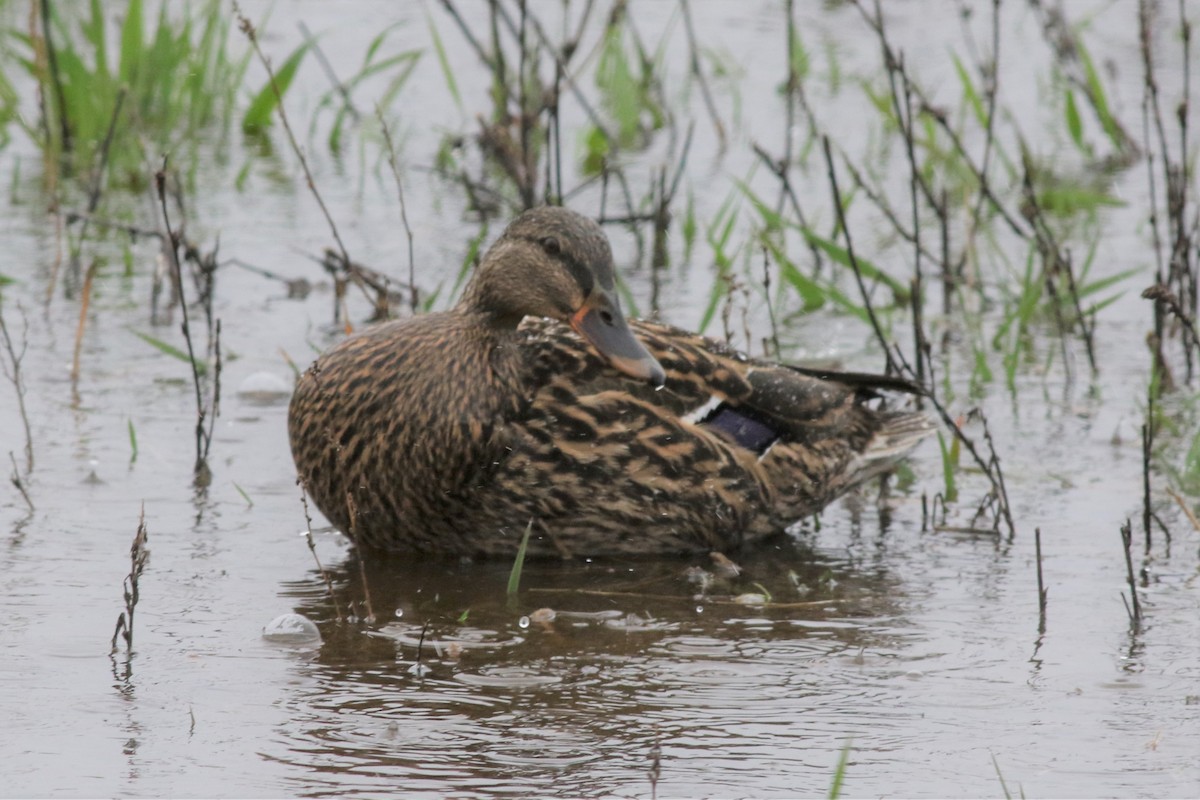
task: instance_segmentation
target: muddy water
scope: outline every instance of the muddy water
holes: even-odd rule
[[[706,559],[527,564],[519,596],[506,598],[509,564],[429,561],[360,565],[338,533],[318,531],[315,547],[334,587],[329,593],[300,534],[305,522],[286,447],[286,400],[243,393],[270,374],[286,386],[292,376],[280,351],[301,364],[334,339],[327,286],[298,301],[278,285],[230,265],[219,276],[216,312],[224,319],[225,389],[213,450],[214,485],[204,493],[192,489],[194,399],[185,369],[135,336],[138,331],[171,339],[176,325],[152,327],[147,306],[154,247],[140,243],[128,277],[116,253],[96,283],[76,397],[68,379],[79,304],[61,296],[42,304],[58,245],[37,184],[37,153],[18,136],[1,157],[3,263],[5,319],[17,335],[27,319],[25,372],[36,463],[26,479],[34,511],[11,489],[0,493],[0,758],[4,795],[478,795],[649,796],[655,763],[661,796],[786,796],[827,792],[841,751],[849,746],[848,795],[981,796],[1021,790],[1031,796],[1200,794],[1200,638],[1197,533],[1164,503],[1174,541],[1138,558],[1147,622],[1132,632],[1121,599],[1125,576],[1117,526],[1140,510],[1139,428],[1147,369],[1143,343],[1150,312],[1135,295],[1149,279],[1145,174],[1139,168],[1118,177],[1114,190],[1128,205],[1105,212],[1099,274],[1146,269],[1098,319],[1101,374],[1088,381],[1081,348],[1071,345],[1074,380],[1064,374],[1048,327],[1010,396],[999,379],[973,400],[960,385],[956,413],[978,404],[987,411],[1003,460],[1019,529],[1012,540],[922,530],[921,497],[942,488],[936,442],[916,451],[911,486],[853,496],[770,546],[737,556],[742,575],[722,577]],[[688,172],[701,221],[711,218],[753,162],[750,141],[781,151],[782,11],[768,2],[737,11],[727,4],[694,4],[698,36],[743,71],[716,91],[723,110],[742,110],[723,159],[696,103],[697,143]],[[242,193],[232,179],[248,155],[235,144],[227,162],[200,173],[192,236],[221,239],[223,253],[291,277],[322,278],[304,257],[328,243],[319,214],[295,172],[282,149],[256,163]],[[441,129],[468,130],[430,53],[402,95],[423,112],[402,120],[420,283],[430,289],[451,278],[477,225],[464,217],[459,192],[427,174]],[[401,275],[407,270],[391,176],[360,168],[357,153],[331,160],[316,137],[310,147],[324,192],[354,257]],[[351,72],[381,20],[400,20],[393,47],[430,47],[424,11],[358,2],[333,17],[322,2],[277,6],[267,44],[278,59],[297,42],[294,20],[305,19],[340,72]],[[956,5],[907,3],[892,19],[893,34],[925,81],[954,101],[956,83],[946,52],[964,47]],[[1029,110],[1025,133],[1057,151],[1037,100],[1044,64],[1036,20],[1011,3],[1005,17],[1005,102]],[[801,29],[820,73],[832,69],[821,53],[835,52],[843,75],[872,74],[878,50],[852,8],[811,8]],[[1140,93],[1131,7],[1092,7],[1091,47],[1112,62],[1116,111],[1132,126]],[[793,357],[836,356],[859,368],[880,363],[859,323],[821,311],[788,324]],[[131,658],[107,654],[141,507],[151,535]],[[708,295],[710,252],[681,264],[679,241],[662,290],[669,320],[694,326]],[[877,135],[854,102],[814,88],[824,123],[851,153]],[[687,54],[670,4],[638,4],[641,32],[655,41],[674,23],[666,70],[680,86]],[[274,643],[261,634],[274,617],[295,611],[317,622],[322,642]],[[468,108],[484,108],[487,77],[459,46],[450,52]],[[11,384],[0,385],[0,450],[20,458],[23,438]],[[1042,529],[1049,600],[1046,633],[1039,636],[1033,532]],[[310,63],[290,105],[305,120],[326,85]],[[950,520],[964,525],[984,487],[969,471],[960,476],[964,504]],[[1178,51],[1162,47],[1164,93],[1178,87]],[[644,268],[627,274],[635,300],[646,306],[650,291]],[[632,259],[632,239],[613,229],[619,262]],[[444,39],[456,44],[449,20],[428,8]],[[989,41],[985,20],[968,21],[978,41]],[[827,193],[814,165],[813,195]],[[658,165],[653,150],[633,172]]]

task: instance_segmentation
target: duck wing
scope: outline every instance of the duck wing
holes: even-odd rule
[[[495,477],[497,486],[524,487],[511,493],[562,552],[616,552],[724,549],[778,530],[797,519],[813,513],[855,485],[893,465],[934,428],[924,414],[889,410],[881,402],[881,390],[916,391],[908,382],[861,374],[797,368],[749,358],[714,340],[670,326],[633,320],[632,329],[666,371],[666,384],[659,389],[616,372],[564,323],[527,318],[520,328],[530,394],[526,405],[505,427],[507,457]],[[644,537],[659,538],[649,546]]]

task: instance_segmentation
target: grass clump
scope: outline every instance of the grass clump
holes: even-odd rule
[[[115,16],[113,5],[94,0],[86,5],[40,0],[40,26],[31,33],[11,32],[18,45],[19,64],[37,81],[41,103],[39,126],[21,122],[27,133],[42,146],[47,164],[61,165],[65,175],[87,177],[82,173],[99,162],[107,148],[110,184],[135,188],[145,185],[147,154],[196,148],[203,128],[226,132],[248,62],[248,53],[234,56],[229,47],[230,22],[217,0],[209,0],[195,7],[163,3],[148,32],[144,0],[129,0]],[[0,85],[0,116],[6,94]],[[118,19],[115,29],[108,21]]]

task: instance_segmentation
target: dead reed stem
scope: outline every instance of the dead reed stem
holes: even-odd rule
[[[1039,624],[1038,628],[1039,634],[1044,634],[1046,630],[1047,592],[1043,577],[1043,564],[1040,527],[1035,529],[1035,545],[1039,609]]]
[[[1132,534],[1130,521],[1127,519],[1120,529],[1123,546],[1125,562],[1127,570],[1127,582],[1129,587],[1132,607],[1127,606],[1131,623],[1136,627],[1140,626],[1142,615],[1136,584],[1131,552]]]
[[[97,268],[97,262],[94,258],[89,264],[85,274],[83,284],[81,289],[80,308],[74,343],[71,376],[71,385],[74,404],[79,404],[78,381],[80,371],[81,349],[85,331],[87,318],[95,275]]]
[[[195,428],[196,456],[194,467],[194,480],[197,487],[207,486],[211,481],[211,470],[208,464],[208,456],[219,400],[220,347],[219,343],[220,323],[216,324],[215,361],[215,377],[210,427],[205,430],[205,422],[209,412],[203,396],[202,377],[191,334],[188,306],[184,292],[182,273],[178,249],[181,239],[172,229],[166,199],[166,160],[164,156],[162,168],[155,173],[155,184],[166,233],[163,242],[162,252],[173,277],[182,318],[181,328],[186,344],[192,374],[197,412],[197,420]],[[208,304],[212,303],[211,292],[208,297]]]
[[[123,581],[123,593],[125,608],[119,615],[111,642],[111,652],[115,653],[118,648],[118,637],[123,639],[127,654],[132,651],[134,617],[136,606],[140,598],[139,580],[149,559],[148,540],[148,533],[145,523],[143,504],[139,517],[138,527],[130,551],[130,571]]]
[[[307,490],[303,477],[297,477],[297,484],[301,489],[301,499],[306,525],[305,531],[307,544],[313,557],[320,575],[325,583],[328,595],[334,607],[337,623],[342,623],[344,619],[333,585],[332,580],[328,572],[324,567],[317,553],[312,528],[312,520],[307,500]]]
[[[838,227],[846,244],[846,252],[872,328],[885,356],[887,373],[893,375],[901,374],[900,367],[893,356],[890,344],[875,313],[854,249],[851,233],[844,214],[844,208],[828,136],[822,136],[822,142],[834,207],[837,217]]]
[[[35,510],[34,505],[27,491],[18,469],[15,457],[11,451],[9,451],[10,460],[13,467],[13,471],[10,477],[11,482],[21,495],[27,505],[30,512]]]
[[[404,190],[390,129],[382,113],[382,109],[377,106],[376,115],[382,127],[388,156],[388,161],[395,179],[400,208],[401,219],[405,230],[407,241],[408,267],[408,280],[410,292],[410,312],[416,314],[419,304],[419,295],[415,280],[414,236],[407,215]]]
[[[300,146],[290,124],[283,101],[283,95],[279,88],[270,60],[264,54],[259,44],[256,30],[251,22],[242,12],[238,3],[234,2],[234,11],[240,29],[250,42],[257,57],[268,74],[269,80],[277,100],[276,108],[291,148],[299,161],[305,176],[307,187],[314,197],[329,227],[338,249],[342,261],[348,268],[352,262],[333,218],[318,189],[303,150]],[[341,292],[335,292],[334,319],[335,324],[341,321]]]
[[[5,318],[4,307],[0,302],[0,336],[3,340],[4,348],[7,358],[3,367],[5,375],[14,387],[25,438],[25,446],[26,474],[33,472],[34,458],[31,430],[25,399],[25,386],[22,373],[22,364],[28,345],[28,322],[22,309],[23,325],[20,352],[15,349]]]
[[[1150,425],[1144,423],[1141,428],[1143,495],[1143,523],[1145,542],[1145,552],[1150,553],[1152,546],[1151,517],[1152,512],[1151,505],[1151,463],[1153,439],[1153,433]],[[1146,414],[1150,415],[1154,413],[1152,405]]]
[[[723,124],[718,113],[706,78],[701,67],[692,17],[688,0],[680,0],[680,6],[683,18],[689,52],[690,68],[700,87],[702,98],[718,139],[718,152],[723,154],[727,146],[727,135]]]

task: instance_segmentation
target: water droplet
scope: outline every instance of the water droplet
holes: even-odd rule
[[[518,627],[522,629],[527,629],[530,625],[530,618],[527,616],[522,616],[518,621]]]

